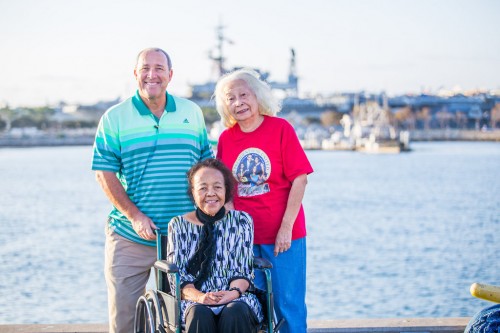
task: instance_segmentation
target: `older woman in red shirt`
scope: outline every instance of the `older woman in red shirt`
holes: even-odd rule
[[[252,70],[242,69],[227,74],[219,79],[214,93],[217,109],[227,129],[220,135],[217,151],[217,158],[223,161],[232,171],[237,181],[237,189],[233,201],[235,209],[248,212],[254,220],[254,255],[264,257],[273,263],[272,277],[276,311],[279,318],[285,318],[286,322],[280,332],[306,332],[307,328],[306,320],[307,312],[305,301],[306,281],[306,235],[305,218],[302,202],[307,182],[307,175],[314,172],[292,126],[284,119],[275,117],[281,106],[274,96],[268,84],[259,79],[259,74]],[[256,276],[255,283],[262,288],[265,280],[262,276]]]

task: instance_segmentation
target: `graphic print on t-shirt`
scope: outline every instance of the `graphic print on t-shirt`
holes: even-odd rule
[[[270,192],[269,185],[266,181],[269,177],[271,170],[271,166],[270,161],[265,152],[257,148],[248,148],[241,152],[235,162],[232,169],[233,174],[238,182],[238,195],[241,197],[245,197],[259,195]]]

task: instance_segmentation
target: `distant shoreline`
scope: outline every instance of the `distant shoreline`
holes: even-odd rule
[[[0,137],[0,148],[4,148],[43,147],[71,146],[86,146],[93,145],[94,141],[94,136],[63,137],[50,137],[38,136],[36,137],[6,138]]]
[[[434,129],[430,130],[422,130],[410,131],[410,142],[440,141],[487,141],[500,142],[500,130],[489,130],[487,131],[475,130],[439,129]],[[93,145],[94,141],[94,135],[66,136],[41,135],[35,136],[13,137],[0,137],[0,148],[44,147],[71,146],[86,146]]]

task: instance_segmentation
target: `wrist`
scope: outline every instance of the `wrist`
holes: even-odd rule
[[[134,223],[135,222],[142,219],[142,217],[144,214],[136,207],[130,207],[132,208],[124,213],[124,214],[130,222]]]
[[[289,222],[291,221],[282,220],[282,222],[280,226],[280,229],[288,232],[292,232],[294,223],[294,221]]]
[[[238,293],[238,297],[239,299],[242,295],[243,294],[240,288],[236,287],[232,287],[228,290],[231,291],[237,291]]]

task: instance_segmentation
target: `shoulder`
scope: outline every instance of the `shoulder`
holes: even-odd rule
[[[131,97],[119,103],[112,106],[103,113],[100,120],[99,125],[99,129],[110,135],[114,135],[117,134],[123,123],[135,123],[128,120],[134,117],[135,109],[132,102],[132,98]]]
[[[240,223],[245,224],[247,223],[252,224],[253,222],[253,220],[251,216],[247,212],[236,210],[231,210],[230,213],[232,214],[232,218],[239,222]]]
[[[179,215],[180,216],[176,216],[171,219],[168,225],[169,233],[173,231],[175,231],[182,227],[187,221],[183,216]]]
[[[121,117],[122,116],[128,111],[130,111],[134,109],[134,107],[132,101],[132,97],[129,97],[123,101],[116,104],[110,107],[110,108],[103,114],[109,118]]]
[[[193,230],[197,230],[203,226],[197,219],[194,211],[188,213],[174,217],[169,223],[169,231],[171,227],[181,233],[192,232]]]
[[[190,100],[185,98],[179,97],[174,95],[170,95],[173,99],[176,105],[177,110],[178,109],[182,108],[182,111],[184,111],[201,112],[201,109],[197,104]]]
[[[293,127],[286,119],[275,116],[264,116],[267,118],[265,118],[268,125],[270,125],[274,128],[279,127],[277,128],[292,129],[293,131]]]
[[[267,116],[266,119],[267,124],[266,131],[267,131],[283,138],[288,139],[292,139],[297,137],[296,131],[292,125],[285,119],[277,117],[273,117]]]
[[[224,129],[219,136],[219,140],[222,139],[223,139],[229,135],[229,133],[230,129]]]
[[[247,213],[243,211],[235,210],[231,210],[228,214],[229,218],[231,222],[227,224],[229,225],[232,232],[236,231],[241,236],[245,237],[249,237],[253,235],[254,228],[253,227],[253,220],[251,216]]]
[[[241,133],[241,130],[240,132],[239,128],[238,124],[235,124],[235,125],[229,128],[224,129],[221,133],[219,137],[219,140],[223,140],[229,138],[233,138],[239,134],[237,133]]]

